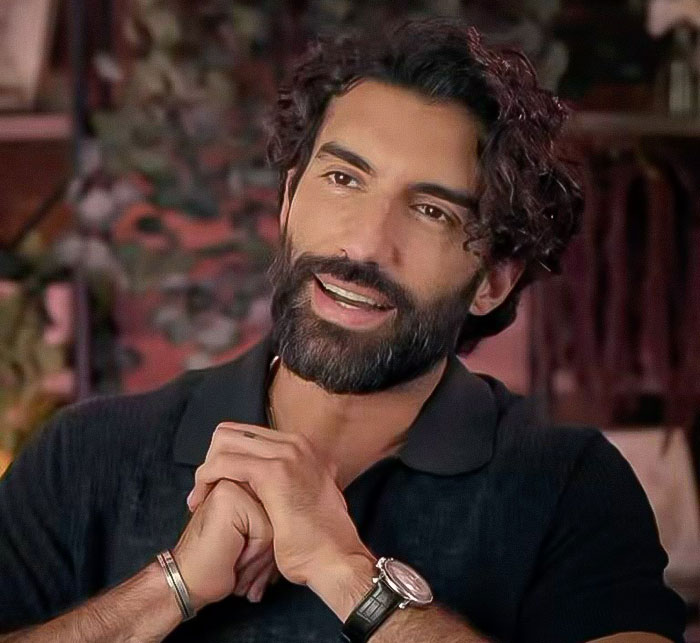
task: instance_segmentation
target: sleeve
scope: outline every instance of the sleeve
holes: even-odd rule
[[[80,432],[75,413],[63,411],[58,413],[23,450],[0,481],[0,632],[48,620],[76,602],[78,589],[76,552],[81,550],[79,522],[82,498],[79,487],[79,448],[76,442]]]
[[[644,491],[626,460],[601,434],[597,434],[584,449],[561,496],[548,534],[543,544],[533,577],[520,609],[516,640],[522,643],[579,643],[618,633],[638,631],[656,633],[673,641],[683,641],[685,610],[682,600],[664,584],[663,574],[668,558],[660,543],[655,519]]]

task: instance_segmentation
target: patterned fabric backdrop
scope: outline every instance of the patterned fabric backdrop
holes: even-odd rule
[[[154,387],[187,368],[199,368],[230,359],[268,328],[268,285],[264,274],[277,241],[277,176],[264,164],[265,115],[275,96],[277,83],[310,35],[349,24],[361,26],[410,14],[463,14],[480,24],[500,43],[519,42],[541,65],[547,83],[554,86],[567,65],[563,44],[548,41],[543,25],[552,17],[558,3],[535,3],[540,10],[527,12],[526,2],[517,10],[476,2],[463,9],[461,2],[413,2],[397,11],[395,2],[366,3],[332,0],[311,2],[302,12],[295,3],[157,2],[138,0],[123,27],[129,53],[125,61],[99,54],[93,63],[99,76],[114,85],[117,108],[93,115],[94,139],[84,146],[81,173],[69,191],[81,227],[58,245],[59,259],[70,266],[81,260],[90,271],[109,276],[110,292],[99,299],[111,302],[118,339],[115,363],[96,353],[98,389],[135,391]],[[97,344],[109,352],[109,340]]]
[[[267,0],[251,2],[224,0],[117,0],[114,4],[129,11],[115,16],[115,51],[101,51],[93,29],[89,32],[98,49],[87,71],[93,82],[92,105],[110,95],[109,108],[91,112],[90,137],[82,146],[78,171],[69,186],[64,205],[71,209],[75,225],[50,248],[33,231],[16,247],[0,250],[0,452],[13,453],[57,407],[73,399],[76,390],[72,356],[75,326],[71,286],[77,273],[87,282],[91,323],[89,332],[92,393],[139,391],[157,386],[186,369],[202,367],[230,359],[267,330],[269,290],[264,274],[277,242],[277,177],[266,167],[264,117],[291,62],[312,35],[346,26],[374,26],[413,15],[461,15],[481,29],[492,44],[521,47],[534,62],[545,85],[570,97],[630,97],[648,96],[653,57],[640,58],[640,52],[653,52],[644,30],[645,3],[640,0],[583,1],[579,0],[414,0],[398,3],[387,0]],[[604,27],[627,25],[624,39]],[[595,90],[601,81],[615,91]],[[639,88],[620,92],[620,83]]]

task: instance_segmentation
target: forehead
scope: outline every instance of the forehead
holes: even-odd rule
[[[412,90],[373,80],[364,80],[345,93],[333,99],[329,105],[315,145],[316,150],[326,142],[335,141],[364,157],[380,172],[410,175],[412,179],[427,180],[433,179],[453,184],[457,188],[473,182],[475,175],[480,124],[466,107],[454,101],[435,101]]]

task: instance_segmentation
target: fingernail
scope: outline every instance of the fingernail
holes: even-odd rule
[[[191,501],[194,490],[192,490],[188,495],[186,501],[187,504],[189,509],[191,510]]]

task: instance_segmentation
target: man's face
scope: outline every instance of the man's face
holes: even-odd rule
[[[477,159],[478,124],[465,108],[453,103],[432,103],[414,92],[375,81],[364,81],[330,103],[309,161],[291,202],[283,205],[282,220],[288,232],[272,272],[274,334],[282,360],[294,372],[334,393],[367,393],[405,382],[427,371],[453,348],[480,278],[480,259],[463,247],[468,238],[463,228],[473,217]]]

